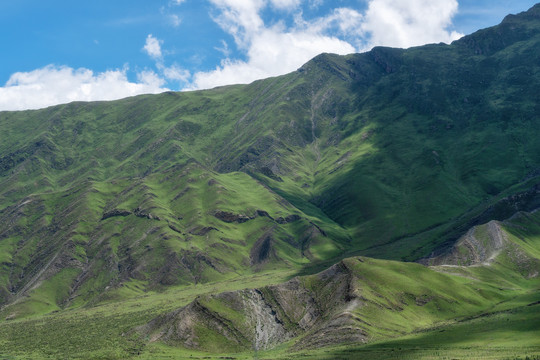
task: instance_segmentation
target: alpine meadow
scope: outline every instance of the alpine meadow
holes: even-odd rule
[[[0,112],[0,359],[540,359],[540,201],[540,3],[523,13],[507,16],[500,25],[475,32],[449,44],[440,43],[404,49],[377,47],[366,53],[346,55],[320,54],[293,73],[242,85],[225,86],[209,90],[142,95],[110,102],[76,102],[35,110]]]

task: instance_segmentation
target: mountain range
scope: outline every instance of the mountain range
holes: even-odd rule
[[[437,358],[443,355],[467,358],[540,358],[540,214],[540,140],[535,129],[540,128],[540,4],[520,14],[507,16],[500,25],[479,31],[447,45],[440,43],[405,49],[377,47],[368,52],[343,56],[322,53],[293,73],[256,82],[201,91],[144,95],[111,102],[76,102],[33,111],[0,112],[0,355],[9,358],[242,358]]]

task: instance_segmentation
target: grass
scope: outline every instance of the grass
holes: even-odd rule
[[[500,276],[496,269],[469,268],[471,274],[477,275],[484,271],[493,272],[490,279],[494,282],[475,280],[467,277],[440,273],[420,265],[364,258],[362,262],[347,258],[346,263],[357,277],[358,288],[366,304],[356,310],[358,316],[371,325],[368,331],[371,337],[369,345],[330,347],[291,354],[285,345],[270,351],[239,351],[232,348],[224,354],[222,348],[209,346],[206,352],[167,346],[160,343],[148,343],[132,331],[135,327],[146,323],[156,316],[189,303],[193,298],[217,293],[236,289],[260,287],[282,281],[292,275],[290,271],[269,272],[211,283],[172,288],[164,292],[149,292],[144,290],[144,284],[133,280],[116,291],[121,299],[128,293],[128,298],[121,301],[106,301],[98,306],[75,308],[49,314],[0,322],[0,338],[3,342],[1,355],[18,359],[77,358],[219,358],[225,356],[240,359],[300,358],[319,359],[341,358],[346,359],[364,356],[375,359],[381,358],[476,358],[480,359],[501,358],[515,359],[519,356],[538,356],[540,351],[537,304],[539,283],[536,278],[515,284],[512,276],[506,278],[513,283],[513,289],[500,288]],[[242,324],[241,313],[232,314],[214,298],[209,300],[208,306],[227,317],[236,315],[235,322]],[[302,280],[316,293],[322,290],[317,276],[310,276]],[[215,345],[222,342],[211,342],[215,336],[203,327],[198,330],[201,339]],[[429,299],[424,306],[414,305],[418,298]],[[317,296],[333,296],[324,292]]]
[[[346,231],[339,228],[327,229],[332,238],[316,232],[313,223],[323,223],[320,219],[304,214],[246,174],[237,172],[221,174],[208,170],[196,163],[188,163],[137,179],[119,179],[107,181],[88,181],[69,189],[34,196],[19,209],[15,207],[5,215],[5,221],[18,211],[32,215],[14,217],[16,229],[24,229],[26,235],[15,245],[16,237],[2,242],[5,252],[4,278],[22,288],[22,280],[32,276],[35,281],[54,289],[69,289],[69,291],[59,291],[51,305],[53,309],[99,302],[118,286],[130,279],[138,280],[149,291],[167,286],[229,279],[243,275],[276,268],[297,269],[313,260],[323,259],[340,252]],[[267,233],[272,237],[271,256],[258,266],[250,266],[250,250],[258,239]],[[243,223],[227,223],[213,216],[217,210],[246,215],[253,219]],[[20,311],[15,308],[32,299],[43,297],[37,292],[8,310],[22,316],[32,315],[30,304]],[[279,224],[272,220],[293,214],[299,215],[301,219],[289,224]],[[67,277],[53,277],[63,267],[77,276]],[[303,254],[304,238],[313,248],[308,257]],[[110,211],[123,211],[125,215],[103,218]],[[267,212],[269,216],[258,216],[257,209]],[[39,266],[47,266],[41,273]],[[44,310],[38,307],[36,315]]]
[[[499,27],[483,30],[449,45],[439,44],[407,49],[377,48],[368,53],[343,56],[321,54],[294,73],[242,85],[195,92],[139,96],[112,102],[72,103],[35,111],[0,112],[0,291],[1,317],[0,330],[1,352],[25,358],[69,356],[123,358],[144,350],[140,341],[120,335],[158,314],[187,303],[193,296],[278,282],[296,275],[311,275],[346,257],[361,255],[390,260],[416,260],[450,245],[473,226],[509,217],[517,211],[531,211],[540,206],[537,194],[540,145],[536,131],[538,125],[538,44],[540,35],[536,7],[528,14],[509,18]],[[498,308],[529,292],[536,284],[530,279],[540,259],[538,214],[523,215],[503,225],[513,246],[490,267],[444,269],[445,273],[437,273],[417,265],[369,259],[369,266],[356,265],[370,304],[363,315],[375,324],[388,322],[387,329],[372,327],[376,343],[356,349],[384,357],[398,346],[388,339],[408,333],[410,358],[436,356],[440,348],[432,349],[426,343],[446,343],[435,329],[416,335],[417,329]],[[522,333],[518,326],[527,309],[519,307],[507,335],[489,329],[495,339]],[[448,334],[455,334],[454,355],[464,357],[468,350],[460,347],[460,324],[449,323]],[[253,218],[245,222],[225,222],[213,216],[217,210]],[[147,357],[181,351],[154,344],[145,348]],[[470,356],[489,356],[498,350],[481,349],[472,345]],[[347,349],[328,354],[326,349],[305,356],[347,356]],[[275,219],[295,214],[301,220],[281,225]],[[424,307],[416,308],[409,293],[422,300],[431,299]],[[262,356],[286,356],[287,347]],[[467,322],[472,328],[490,325],[474,319]],[[526,350],[533,333],[524,330]],[[500,354],[513,356],[510,344]],[[504,320],[498,315],[492,315],[493,325]],[[403,306],[403,311],[385,311]],[[488,341],[479,335],[479,345]],[[270,216],[258,216],[261,209]]]
[[[387,341],[380,341],[366,346],[358,347],[350,346],[336,350],[328,349],[310,354],[306,358],[321,359],[339,358],[348,359],[360,357],[367,357],[371,359],[501,359],[524,359],[528,357],[532,359],[540,357],[540,343],[539,338],[540,330],[537,325],[539,320],[538,310],[533,307],[524,306],[510,310],[457,323],[426,330],[410,335]]]
[[[91,358],[110,358],[125,359],[133,356],[144,347],[142,341],[132,334],[134,327],[144,324],[159,314],[189,303],[196,296],[251,287],[257,287],[283,281],[291,274],[286,271],[276,271],[218,282],[177,288],[161,293],[142,291],[140,284],[130,282],[116,292],[129,292],[129,299],[120,302],[116,301],[106,302],[98,306],[77,308],[26,319],[4,321],[0,323],[0,338],[3,342],[0,355],[24,359],[42,359],[63,357],[84,359]],[[150,354],[155,350],[148,350]]]

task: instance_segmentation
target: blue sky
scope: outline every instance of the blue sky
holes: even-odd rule
[[[469,0],[184,0],[100,0],[86,1],[48,0],[0,0],[0,28],[2,52],[0,59],[0,111],[36,108],[77,100],[110,100],[143,93],[155,93],[167,90],[193,90],[235,83],[248,83],[256,79],[283,74],[294,70],[320,52],[348,53],[365,51],[376,45],[406,47],[435,42],[448,42],[479,29],[498,24],[506,14],[524,11],[534,5],[535,1]]]

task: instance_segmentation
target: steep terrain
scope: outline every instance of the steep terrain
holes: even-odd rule
[[[242,173],[218,174],[205,169],[195,162],[146,176],[142,179],[122,179],[103,182],[86,181],[76,187],[57,193],[30,195],[18,204],[5,208],[0,221],[6,225],[2,234],[3,264],[1,300],[19,307],[21,302],[31,302],[44,313],[68,306],[116,298],[115,290],[128,282],[138,282],[150,290],[160,290],[167,286],[206,282],[264,269],[279,261],[285,267],[299,265],[321,257],[320,253],[335,253],[340,250],[339,233],[329,228],[328,233],[318,227],[319,219],[307,216],[251,178]],[[28,309],[12,310],[13,315],[24,315]]]
[[[0,335],[0,346],[24,353],[12,340],[42,319],[55,319],[59,331],[69,333],[65,324],[79,324],[70,314],[91,318],[103,307],[90,339],[110,330],[115,349],[99,356],[123,358],[141,351],[178,351],[171,344],[187,350],[273,351],[313,349],[336,343],[369,343],[453,323],[483,313],[526,306],[537,286],[539,253],[537,209],[540,205],[540,96],[540,4],[523,13],[506,17],[500,25],[479,31],[450,44],[435,44],[407,49],[375,48],[367,53],[344,56],[321,54],[293,73],[252,83],[193,92],[140,96],[112,102],[73,103],[40,110],[0,113]],[[91,357],[98,355],[77,340],[72,340]],[[116,326],[108,314],[109,309],[119,312]],[[145,310],[133,310],[139,298]],[[417,261],[423,265],[390,260]],[[120,310],[117,304],[133,304]],[[417,276],[428,285],[416,283]],[[170,299],[179,293],[182,300]]]
[[[232,280],[173,289],[159,294],[148,292],[122,302],[111,302],[92,307],[83,307],[54,314],[19,320],[7,319],[0,324],[1,354],[19,355],[23,358],[67,357],[72,358],[194,358],[281,359],[304,358],[325,359],[366,357],[372,359],[431,359],[443,356],[458,358],[515,358],[519,355],[533,358],[540,356],[540,311],[540,275],[540,212],[520,213],[505,221],[480,225],[471,231],[450,250],[448,259],[455,259],[454,253],[463,253],[463,259],[468,259],[470,236],[476,236],[485,245],[475,248],[478,253],[488,253],[503,238],[503,249],[488,262],[458,265],[454,263],[442,264],[439,257],[430,259],[439,264],[427,267],[419,264],[357,257],[345,259],[317,274],[293,278],[285,283],[267,286],[276,278],[245,277],[240,283]]]
[[[211,295],[201,296],[188,305],[172,312],[162,315],[136,330],[151,342],[161,341],[172,346],[180,346],[195,349],[212,349],[221,351],[269,350],[285,342],[290,351],[321,348],[337,344],[360,344],[403,335],[480,316],[493,316],[494,312],[485,310],[500,307],[513,311],[513,301],[520,295],[537,295],[540,266],[538,233],[530,231],[540,225],[540,215],[536,212],[518,214],[504,222],[493,221],[473,228],[446,254],[425,260],[434,266],[426,267],[417,264],[378,260],[360,257],[345,259],[319,274],[295,278],[283,284]],[[540,335],[540,327],[536,326],[533,330]],[[539,303],[531,302],[526,305],[535,306]]]

